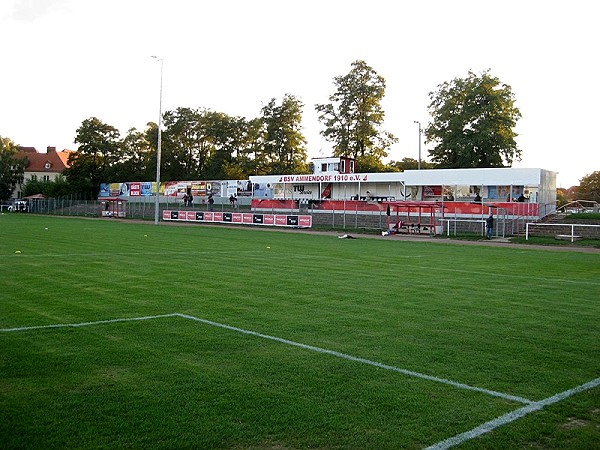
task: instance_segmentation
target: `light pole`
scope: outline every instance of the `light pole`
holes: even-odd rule
[[[163,59],[156,56],[151,57],[155,59],[160,62],[161,67],[160,70],[160,84],[159,107],[158,133],[157,144],[157,152],[156,175],[156,185],[155,208],[154,221],[155,225],[159,225],[159,209],[160,205],[159,198],[159,194],[161,162],[161,146],[162,138],[161,134],[162,122],[162,96],[163,74]]]
[[[421,137],[422,133],[421,129],[421,125],[420,121],[414,121],[415,124],[418,124],[419,141],[418,144],[418,170],[421,170]]]

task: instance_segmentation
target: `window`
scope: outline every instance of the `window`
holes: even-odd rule
[[[355,169],[355,166],[354,161],[350,161],[350,173],[354,173]]]
[[[44,167],[46,168],[44,169],[49,169],[53,166],[52,165],[50,162],[46,162]]]
[[[335,171],[339,171],[339,163],[334,163],[333,166],[333,170]]]
[[[50,176],[48,175],[44,175],[43,177],[43,181],[45,182],[49,182],[50,180]]]
[[[344,160],[342,160],[341,163],[341,171],[342,173],[346,173],[346,163],[345,165],[346,161]]]
[[[321,172],[327,172],[327,163],[322,163],[321,166]]]

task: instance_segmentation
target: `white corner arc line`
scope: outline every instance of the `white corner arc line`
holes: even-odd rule
[[[300,343],[277,337],[239,328],[184,314],[175,313],[179,317],[203,323],[209,325],[237,332],[258,337],[309,350],[324,354],[328,354],[340,358],[369,365],[387,370],[396,372],[413,377],[444,384],[466,390],[474,391],[516,402],[528,405],[534,403],[533,401],[522,397],[477,387],[445,379],[408,370],[366,359],[318,347]]]
[[[426,450],[444,450],[463,443],[468,440],[474,439],[499,427],[505,425],[533,412],[540,410],[547,406],[558,402],[577,393],[585,391],[596,387],[600,385],[600,377],[588,382],[540,401],[534,402],[528,405],[498,417],[464,433],[459,434],[426,448]]]
[[[0,329],[0,332],[12,332],[34,330],[44,329],[59,328],[81,327],[102,324],[147,320],[170,317],[175,317],[179,315],[175,313],[170,313],[172,314],[156,315],[139,317],[111,319],[89,322],[66,324],[57,324],[34,326],[10,328]]]

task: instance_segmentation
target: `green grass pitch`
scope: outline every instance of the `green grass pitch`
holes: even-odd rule
[[[0,216],[0,448],[30,448],[371,449],[466,448],[470,449],[547,448],[593,449],[600,441],[600,254],[366,238],[349,240],[327,235],[242,227],[154,225],[107,220],[4,214]]]

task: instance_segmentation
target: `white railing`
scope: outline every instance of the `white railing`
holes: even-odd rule
[[[596,228],[600,228],[600,225],[576,224],[569,224],[563,223],[565,224],[553,223],[526,223],[526,232],[525,237],[527,241],[529,237],[529,225],[533,225],[537,227],[551,226],[570,227],[571,231],[571,235],[562,235],[570,238],[571,242],[574,242],[574,240],[582,237],[575,235],[575,227],[583,227]]]

